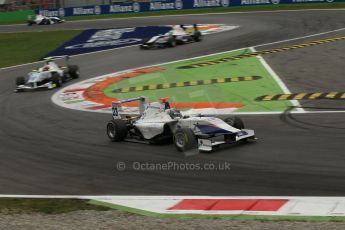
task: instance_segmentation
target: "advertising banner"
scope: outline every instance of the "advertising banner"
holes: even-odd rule
[[[75,7],[55,9],[43,10],[38,9],[34,12],[37,14],[41,14],[47,16],[61,16],[59,17],[72,16],[94,15],[109,14],[133,13],[146,12],[170,10],[195,9],[206,8],[211,8],[232,7],[236,6],[259,5],[272,5],[285,4],[308,3],[323,3],[344,2],[345,0],[153,0],[146,2],[124,3],[120,3],[109,5],[102,5],[79,7]]]

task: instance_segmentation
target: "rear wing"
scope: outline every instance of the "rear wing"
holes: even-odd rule
[[[146,106],[148,103],[148,98],[144,96],[139,96],[141,97],[132,98],[124,100],[113,102],[112,103],[112,115],[113,119],[119,119],[123,118],[120,116],[131,115],[142,115],[146,108]],[[135,102],[133,101],[138,101],[140,106],[132,108],[127,107],[123,107],[122,104],[128,103],[131,102]]]
[[[61,59],[65,59],[65,61],[68,65],[69,63],[70,56],[66,55],[62,55],[64,56],[52,56],[43,58],[44,61],[48,62]]]

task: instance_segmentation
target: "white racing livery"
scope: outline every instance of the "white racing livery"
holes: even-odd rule
[[[157,143],[165,141],[173,141],[177,149],[182,152],[197,148],[200,151],[204,151],[208,152],[223,144],[228,144],[240,141],[255,140],[255,134],[253,130],[248,129],[244,129],[244,124],[240,118],[233,116],[223,119],[210,116],[203,116],[200,114],[190,115],[185,115],[178,110],[171,108],[167,98],[161,98],[159,102],[149,103],[147,97],[141,96],[142,97],[133,98],[117,102],[113,102],[112,109],[113,115],[113,119],[108,122],[107,127],[107,134],[110,139],[115,142],[124,141],[125,139],[148,143]],[[124,110],[122,106],[124,103],[139,101],[139,109],[135,110]]]
[[[65,21],[65,20],[59,17],[51,17],[45,16],[38,14],[40,15],[35,15],[33,19],[33,16],[29,16],[27,22],[28,25],[31,26],[36,24],[37,25],[48,25],[64,23]]]
[[[15,92],[19,92],[27,90],[33,90],[43,88],[47,88],[49,89],[59,87],[65,82],[71,79],[79,78],[80,73],[79,72],[79,67],[76,65],[69,65],[69,56],[56,56],[54,57],[49,57],[44,59],[46,63],[42,67],[32,71],[28,73],[27,77],[20,76],[16,78],[16,87]],[[65,58],[66,66],[60,66],[53,60]]]
[[[174,47],[178,44],[185,44],[193,42],[200,42],[202,39],[202,35],[198,28],[198,27],[195,23],[193,26],[193,31],[191,32],[187,32],[187,27],[183,25],[176,25],[172,27],[172,30],[165,34],[160,34],[162,35],[155,36],[149,39],[145,39],[141,45],[140,46],[141,49],[163,48],[166,47]]]

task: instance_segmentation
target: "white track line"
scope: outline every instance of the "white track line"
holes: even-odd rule
[[[321,114],[338,113],[345,113],[345,110],[333,110],[315,111],[309,111],[303,110],[305,111],[289,111],[289,114]],[[284,111],[282,112],[234,112],[234,114],[239,115],[278,115],[286,113]]]
[[[316,34],[308,35],[301,37],[294,38],[290,39],[283,40],[275,42],[267,43],[259,45],[252,46],[255,47],[259,47],[272,45],[282,43],[298,40],[314,37],[319,36],[326,35],[326,34],[338,32],[343,31],[345,30],[345,26],[344,28],[342,28],[334,30],[318,33]]]
[[[257,57],[261,63],[266,69],[277,83],[280,87],[283,90],[284,94],[291,94],[291,92],[285,84],[272,68],[269,65],[261,55],[258,55]],[[302,112],[306,112],[305,111],[303,108],[299,108],[301,107],[300,103],[296,100],[290,100],[290,101],[295,107],[299,107],[295,110]],[[252,52],[256,52],[256,48],[252,47],[250,48]]]
[[[134,47],[139,45],[130,45],[132,46],[128,46],[116,48],[104,50],[91,52],[89,53],[80,54],[76,55],[72,55],[69,57],[76,57],[80,56],[89,55],[93,54],[106,52],[108,51],[112,51],[120,49],[129,48]],[[40,61],[34,62],[22,64],[13,66],[0,68],[0,71],[3,70],[15,68],[19,67],[23,67],[24,66],[36,64],[44,62],[44,60]]]

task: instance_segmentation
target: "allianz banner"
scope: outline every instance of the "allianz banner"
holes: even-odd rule
[[[41,14],[47,16],[58,16],[62,17],[69,16],[95,15],[108,14],[133,13],[156,11],[171,10],[193,9],[202,8],[209,8],[232,7],[236,6],[259,5],[272,5],[285,4],[308,3],[323,3],[344,2],[345,0],[152,0],[147,2],[123,3],[116,4],[110,5],[101,5],[93,6],[77,7],[43,10],[36,9],[36,14]]]

